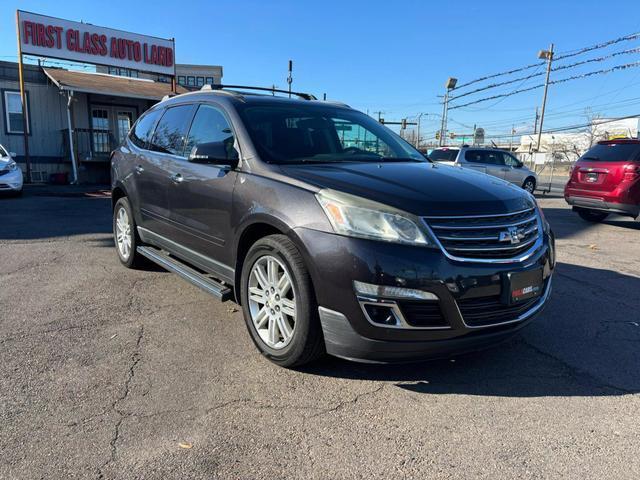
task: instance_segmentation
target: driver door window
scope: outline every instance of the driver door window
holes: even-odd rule
[[[225,143],[228,155],[234,147],[234,136],[230,125],[223,113],[217,108],[211,105],[203,104],[198,109],[193,120],[191,127],[186,139],[185,150],[185,155],[188,157],[193,148],[198,145],[203,143],[220,142]]]

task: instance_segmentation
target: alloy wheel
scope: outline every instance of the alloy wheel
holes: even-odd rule
[[[272,255],[264,255],[256,260],[251,269],[248,282],[248,304],[252,322],[257,332],[264,343],[272,349],[281,349],[287,346],[293,337],[296,320],[295,293],[290,275],[282,262]]]
[[[116,216],[116,240],[119,253],[124,260],[128,260],[131,253],[132,240],[131,231],[131,226],[128,213],[124,207],[120,207]]]

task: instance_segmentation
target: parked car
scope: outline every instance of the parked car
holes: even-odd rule
[[[637,218],[640,213],[640,140],[628,139],[619,139],[599,142],[578,159],[572,170],[564,191],[565,199],[582,218],[591,222],[600,222],[613,213]]]
[[[443,147],[435,149],[429,154],[429,158],[434,161],[476,170],[505,180],[521,187],[533,194],[537,184],[537,174],[528,168],[518,159],[510,153],[499,149],[462,146],[458,148]]]
[[[262,354],[281,366],[302,365],[326,352],[341,358],[378,362],[443,357],[489,347],[511,337],[539,313],[549,298],[555,260],[553,235],[532,194],[474,171],[432,163],[398,136],[367,115],[340,104],[224,90],[210,90],[184,94],[163,101],[142,115],[111,159],[114,238],[121,263],[131,268],[148,258],[221,299],[233,299],[241,305],[250,337]]]
[[[6,192],[18,195],[22,193],[23,183],[23,177],[21,169],[18,166],[14,159],[16,153],[9,152],[0,144],[0,192]]]

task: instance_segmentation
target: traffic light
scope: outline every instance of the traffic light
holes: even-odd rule
[[[437,131],[435,135],[435,137],[438,141],[440,138],[440,131]]]
[[[456,135],[454,132],[450,132],[449,135],[451,139],[455,139]]]
[[[406,129],[407,125],[407,119],[405,118],[401,120],[401,129]]]

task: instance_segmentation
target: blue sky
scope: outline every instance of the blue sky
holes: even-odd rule
[[[177,62],[224,65],[224,82],[286,87],[287,60],[294,60],[294,88],[343,101],[366,112],[385,111],[384,118],[394,120],[424,112],[428,114],[423,131],[435,132],[442,109],[437,96],[442,94],[447,76],[455,76],[463,82],[488,74],[536,62],[536,52],[554,42],[558,52],[565,52],[640,31],[639,3],[623,0],[612,3],[599,1],[561,2],[466,1],[450,2],[412,1],[261,1],[227,0],[181,2],[160,0],[92,2],[82,1],[3,1],[0,7],[0,59],[15,59],[15,8],[146,34],[176,38]],[[640,113],[640,67],[571,82],[550,88],[546,127],[562,126],[585,121],[585,108],[591,106],[593,112],[613,116]],[[467,131],[473,124],[484,126],[488,134],[505,133],[513,123],[520,132],[531,128],[536,106],[541,103],[541,90],[450,112],[450,131]],[[638,53],[553,74],[558,78],[640,60]],[[640,40],[622,43],[573,60],[580,60],[640,46]],[[489,92],[504,93],[515,89],[519,83]],[[524,83],[524,88],[541,82],[541,77]]]

